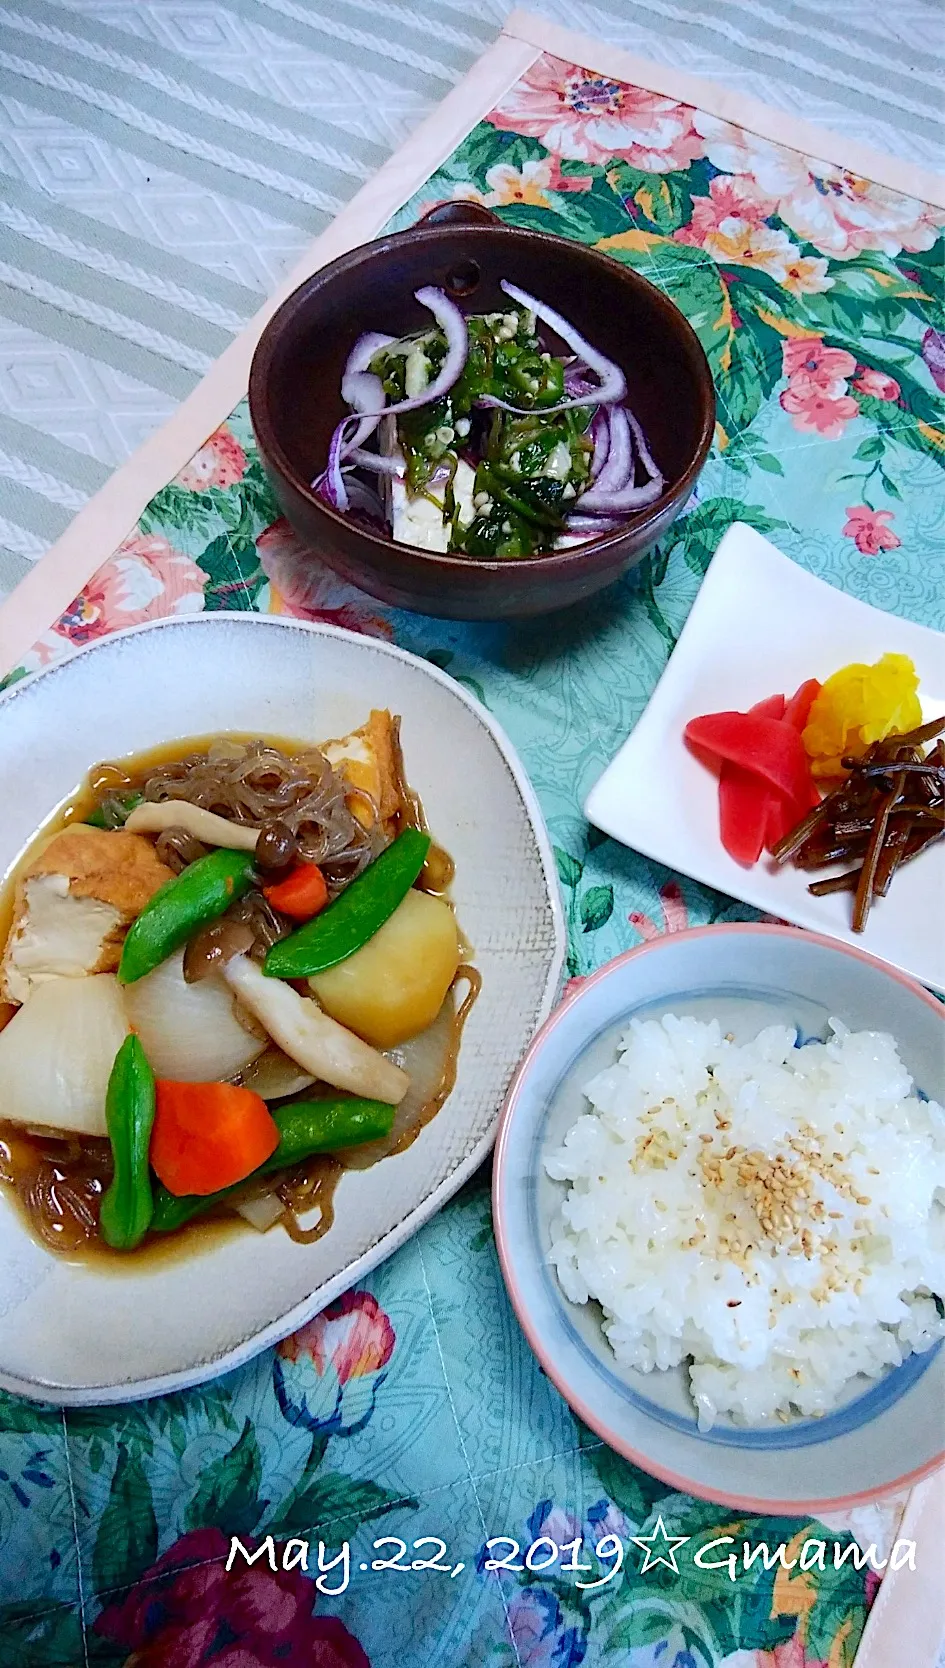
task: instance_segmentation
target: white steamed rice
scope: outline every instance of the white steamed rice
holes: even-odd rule
[[[552,1231],[551,1259],[566,1297],[578,1305],[595,1298],[604,1312],[604,1330],[619,1364],[646,1372],[689,1362],[690,1385],[702,1429],[724,1413],[749,1426],[796,1414],[820,1416],[836,1407],[858,1373],[875,1379],[945,1335],[945,1322],[932,1294],[945,1294],[945,1110],[917,1095],[891,1035],[850,1031],[834,1019],[828,1041],[797,1047],[794,1029],[771,1025],[745,1046],[724,1038],[718,1023],[667,1014],[661,1021],[631,1021],[615,1061],[584,1088],[592,1110],[578,1118],[545,1166],[551,1178],[571,1184]]]

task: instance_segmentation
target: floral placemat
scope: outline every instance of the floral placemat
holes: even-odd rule
[[[60,1413],[0,1398],[0,1665],[122,1663],[128,1668],[268,1668],[300,1662],[319,1668],[577,1668],[850,1668],[897,1524],[896,1501],[823,1523],[751,1518],[679,1495],[616,1457],[577,1422],[540,1372],[511,1315],[498,1274],[484,1174],[373,1277],[276,1349],[209,1387],[127,1408]],[[661,547],[621,584],[578,610],[532,624],[469,626],[391,611],[340,582],[296,543],[266,487],[243,402],[148,505],[137,526],[34,647],[12,678],[125,625],[208,609],[244,609],[325,620],[396,641],[450,671],[498,716],[519,748],[552,829],[569,919],[569,975],[579,977],[643,937],[752,912],[605,840],[580,815],[582,796],[644,708],[724,530],[746,520],[812,572],[882,608],[942,628],[941,534],[945,520],[945,213],[690,106],[543,54],[393,220],[407,226],[429,203],[453,196],[482,200],[511,224],[551,230],[607,250],[666,289],[700,333],[715,375],[720,415],[714,447],[695,496]],[[581,1542],[598,1584],[588,1589],[560,1566],[486,1569],[485,1541],[502,1535],[519,1545]],[[700,1569],[698,1548],[722,1537],[786,1550],[774,1567]],[[612,1579],[591,1549],[608,1533],[622,1542],[624,1566]],[[646,1540],[682,1537],[678,1560],[650,1558]],[[262,1556],[225,1570],[232,1535]],[[856,1550],[835,1568],[834,1544]]]

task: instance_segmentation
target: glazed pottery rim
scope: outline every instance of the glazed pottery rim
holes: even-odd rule
[[[640,1452],[612,1425],[572,1389],[567,1376],[545,1344],[519,1288],[504,1203],[504,1177],[511,1127],[527,1076],[559,1022],[581,1002],[588,991],[640,957],[712,935],[761,936],[805,941],[846,955],[895,980],[945,1021],[945,1007],[935,996],[911,976],[866,951],[809,929],[766,922],[723,922],[666,933],[627,950],[583,978],[540,1026],[514,1075],[501,1111],[495,1145],[492,1192],[494,1235],[504,1282],[518,1321],[539,1364],[573,1411],[611,1448],[644,1471],[656,1475],[681,1492],[733,1508],[771,1514],[797,1515],[798,1511],[840,1511],[883,1498],[910,1488],[945,1464],[945,1447],[916,1469],[877,1487],[840,1496],[788,1501],[737,1494],[692,1479],[656,1463],[652,1455]]]
[[[383,236],[344,253],[305,279],[283,302],[268,321],[253,353],[248,388],[250,419],[263,461],[269,460],[310,509],[325,515],[333,525],[355,532],[380,553],[404,551],[427,560],[432,571],[467,573],[472,569],[491,574],[524,569],[540,578],[577,565],[586,554],[602,552],[634,535],[644,535],[676,501],[684,504],[703,468],[712,445],[717,414],[715,387],[707,357],[694,327],[667,294],[640,273],[604,252],[553,233],[508,226],[496,220],[495,226],[483,223],[419,225]],[[623,282],[649,293],[672,321],[672,325],[686,345],[704,406],[697,446],[683,473],[654,501],[610,531],[572,547],[509,560],[496,560],[428,550],[403,543],[351,520],[319,497],[276,437],[269,406],[269,376],[284,323],[301,304],[302,291],[315,290],[338,267],[352,268],[383,255],[406,240],[435,243],[458,231],[475,238],[502,235],[537,245],[565,245],[594,267],[616,268]]]
[[[566,952],[566,931],[551,838],[536,793],[515,748],[495,716],[442,669],[396,644],[325,622],[224,611],[167,617],[123,628],[72,650],[49,665],[35,669],[0,692],[0,712],[31,691],[40,680],[53,678],[100,650],[163,630],[228,629],[282,631],[335,640],[402,662],[433,681],[469,710],[496,748],[520,796],[542,873],[553,942],[538,1011],[542,1027],[558,999]],[[243,1366],[299,1328],[405,1245],[459,1190],[491,1153],[499,1126],[499,1106],[492,1123],[462,1160],[382,1237],[386,1248],[381,1258],[376,1243],[324,1282],[322,1286],[216,1355],[190,1366],[101,1384],[74,1386],[47,1383],[0,1369],[0,1389],[58,1407],[121,1405],[195,1387]]]

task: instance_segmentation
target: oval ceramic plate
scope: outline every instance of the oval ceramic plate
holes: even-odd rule
[[[939,1345],[878,1381],[856,1380],[841,1408],[819,1420],[800,1419],[766,1430],[739,1428],[723,1417],[706,1433],[698,1432],[684,1368],[646,1374],[619,1366],[602,1331],[597,1305],[574,1306],[564,1297],[548,1259],[551,1222],[567,1189],[546,1175],[543,1163],[585,1106],[581,1086],[615,1058],[616,1043],[631,1016],[658,1017],[666,1012],[720,1020],[723,1030],[747,1042],[769,1023],[793,1024],[804,1038],[824,1036],[829,1018],[836,1016],[852,1028],[890,1031],[918,1087],[942,1100],[945,1009],[922,988],[875,959],[819,936],[784,927],[738,923],[673,934],[625,954],[582,983],[537,1035],[512,1085],[501,1120],[494,1170],[494,1219],[504,1276],[520,1322],[544,1369],[580,1417],[618,1452],[683,1491],[750,1510],[789,1513],[849,1505],[910,1484],[945,1459],[945,1350]]]
[[[432,827],[456,860],[455,903],[484,982],[462,1040],[456,1086],[442,1110],[408,1150],[365,1171],[345,1173],[335,1196],[335,1224],[319,1242],[298,1246],[278,1227],[263,1236],[241,1229],[198,1252],[136,1266],[66,1263],[31,1239],[9,1199],[0,1196],[0,1385],[67,1405],[134,1399],[198,1382],[239,1364],[291,1331],[392,1252],[450,1197],[487,1154],[512,1070],[556,996],[564,954],[564,932],[550,845],[536,800],[511,746],[483,707],[440,671],[395,647],[336,628],[234,615],[210,615],[122,632],[10,690],[0,701],[0,779],[4,784],[0,848],[0,872],[6,872],[41,821],[72,791],[90,765],[175,738],[226,729],[317,740],[346,734],[378,706],[400,714],[407,776],[422,798]]]

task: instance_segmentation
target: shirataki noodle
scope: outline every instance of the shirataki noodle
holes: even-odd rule
[[[147,801],[183,800],[241,824],[260,827],[278,819],[297,837],[299,856],[322,867],[331,892],[338,891],[364,869],[377,854],[379,837],[364,828],[345,803],[350,790],[317,748],[290,757],[260,739],[244,743],[225,739],[212,742],[206,752],[163,763],[150,770],[140,787]]]

